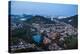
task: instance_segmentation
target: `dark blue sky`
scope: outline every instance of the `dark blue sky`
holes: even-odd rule
[[[48,3],[39,3],[33,2],[19,1],[12,1],[11,6],[11,14],[24,14],[22,13],[29,14],[34,14],[35,16],[35,14],[39,15],[43,15],[54,16],[72,16],[76,14],[77,14],[78,10],[78,6],[76,5],[66,4],[62,4]]]

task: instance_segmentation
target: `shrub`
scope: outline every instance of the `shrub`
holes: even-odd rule
[[[77,35],[70,35],[72,36],[67,36],[69,37],[65,38],[65,44],[67,45],[67,49],[77,49],[78,47],[78,40]]]

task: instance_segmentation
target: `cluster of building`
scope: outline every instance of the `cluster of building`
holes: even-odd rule
[[[36,28],[37,28],[37,29],[40,33],[44,31],[49,32],[58,32],[63,35],[67,33],[67,34],[72,35],[76,35],[77,33],[77,29],[72,26],[72,25],[64,23],[52,24],[40,24],[32,23],[32,26]]]
[[[64,37],[66,37],[70,35],[77,35],[77,28],[75,28],[71,25],[63,22],[59,22],[58,20],[53,20],[57,23],[55,24],[49,24],[45,23],[47,24],[42,23],[38,24],[40,23],[31,23],[33,24],[28,26],[31,26],[37,29],[37,30],[41,35],[45,30],[45,32],[48,37],[44,37],[43,43],[46,44],[51,43],[48,48],[51,50],[57,50],[62,49],[60,46],[59,47],[55,41],[53,44],[52,40],[55,40],[53,41],[58,40],[55,38],[59,36],[59,41],[64,41]],[[22,23],[16,24],[17,23],[12,23],[11,26],[11,30],[14,30],[16,28],[22,28],[24,25]],[[35,31],[35,29],[31,28],[31,31]],[[27,45],[27,44],[26,43],[26,45]],[[65,44],[64,45],[65,47]],[[21,44],[21,46],[22,46],[22,45]],[[20,48],[20,47],[19,46],[19,48]],[[24,47],[23,46],[23,48],[24,48]]]
[[[40,24],[32,23],[33,27],[38,28],[36,29],[40,32],[38,33],[43,33],[45,30],[47,37],[48,35],[48,38],[44,37],[44,42],[43,40],[44,44],[49,43],[53,43],[51,44],[49,45],[49,49],[51,50],[55,50],[64,49],[60,47],[56,44],[58,43],[54,43],[52,42],[52,38],[55,42],[57,36],[58,37],[59,35],[59,40],[57,41],[64,41],[64,38],[69,36],[72,35],[77,35],[77,28],[75,28],[71,25],[63,22],[59,22],[55,24]],[[67,47],[65,45],[64,43],[64,47]],[[50,40],[50,38],[51,38],[51,39]]]

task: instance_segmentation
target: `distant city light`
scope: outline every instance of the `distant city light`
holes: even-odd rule
[[[69,20],[70,23],[72,20]]]
[[[66,18],[68,17],[60,16],[59,15],[58,19]]]
[[[24,18],[19,19],[22,21],[23,21],[27,20]]]

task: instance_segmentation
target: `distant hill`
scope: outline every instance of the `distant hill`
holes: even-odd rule
[[[78,26],[78,15],[74,15],[76,16],[72,16],[67,18],[59,19],[59,21],[62,21],[66,23],[70,24],[75,27],[77,28]]]
[[[52,24],[53,22],[53,24],[57,22],[51,21],[51,20],[46,18],[42,16],[37,15],[35,16],[31,17],[33,18],[27,19],[26,23],[27,22],[31,24],[32,23],[41,23],[48,24]]]

